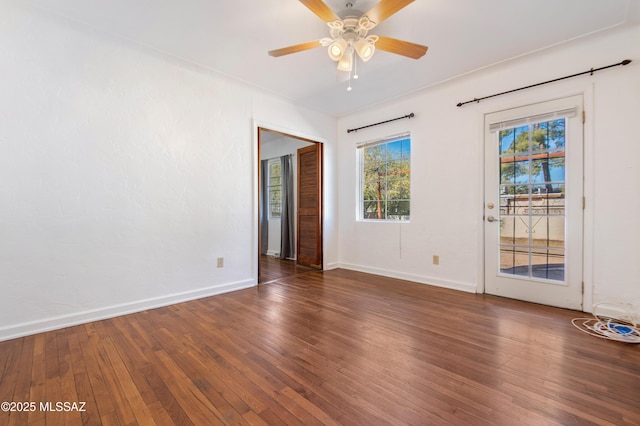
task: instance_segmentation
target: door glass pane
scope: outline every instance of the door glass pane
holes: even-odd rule
[[[529,256],[528,247],[524,246],[518,246],[500,245],[500,271],[507,274],[516,275],[527,277],[530,275],[529,270]]]
[[[500,185],[499,189],[500,197],[500,273],[531,278],[564,281],[565,217],[565,131],[566,118],[544,121],[498,132],[498,140]]]

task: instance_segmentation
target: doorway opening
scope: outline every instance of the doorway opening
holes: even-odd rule
[[[258,210],[258,283],[265,283],[312,270],[321,270],[323,262],[322,231],[322,181],[323,147],[321,143],[258,126],[258,177],[259,197]]]

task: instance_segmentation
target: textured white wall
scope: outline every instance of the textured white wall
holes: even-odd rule
[[[584,93],[587,122],[585,126],[585,192],[587,203],[585,214],[585,309],[599,301],[634,302],[640,310],[640,262],[636,259],[640,253],[640,222],[637,217],[640,206],[640,148],[637,125],[640,109],[640,27],[598,34],[469,74],[439,85],[369,108],[338,120],[340,193],[340,266],[471,291],[482,291],[483,137],[483,120],[486,113],[579,93]],[[410,223],[360,223],[355,220],[356,143],[403,132],[412,131],[412,210]],[[634,60],[633,64],[553,84],[458,108],[459,102],[618,62],[627,58]],[[347,134],[347,129],[404,115],[414,111],[417,117]],[[433,254],[440,255],[440,266],[432,265]]]
[[[0,100],[0,287],[0,339],[250,286],[256,283],[257,245],[257,183],[256,121],[324,140],[329,147],[335,134],[335,119],[303,109],[225,78],[146,49],[30,9],[4,4],[0,6]],[[335,232],[327,225],[325,249],[331,262],[337,261]],[[332,222],[336,203],[330,200],[325,214]],[[330,168],[335,163],[330,146],[325,158]],[[216,269],[216,257],[225,257],[225,267]]]

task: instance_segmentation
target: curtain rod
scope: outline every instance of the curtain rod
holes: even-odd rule
[[[409,114],[401,117],[400,117],[372,124],[352,129],[348,129],[346,133],[356,132],[359,130],[387,123],[398,120],[404,119],[408,119],[412,118],[416,115],[413,112]]]
[[[460,107],[466,104],[475,102],[477,103],[483,100],[506,94],[507,94],[522,90],[535,87],[554,82],[587,74],[593,75],[593,73],[602,70],[618,66],[623,66],[627,65],[633,61],[629,59],[626,59],[618,63],[606,66],[601,67],[596,69],[592,68],[589,70],[571,75],[566,76],[543,82],[519,88],[495,94],[463,102],[458,103],[456,107]]]

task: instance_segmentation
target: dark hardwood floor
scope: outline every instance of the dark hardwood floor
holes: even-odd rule
[[[309,272],[313,269],[306,267],[297,265],[295,260],[285,260],[270,256],[262,255],[260,257],[260,283],[268,283],[280,279],[303,273]]]
[[[469,294],[344,270],[299,273],[254,288],[0,343],[0,401],[29,402],[86,402],[84,412],[60,412],[37,410],[29,412],[0,412],[0,425],[48,424],[205,425],[216,424],[477,425],[629,425],[640,425],[640,346],[597,339],[575,329],[569,321],[580,313],[489,296]]]

